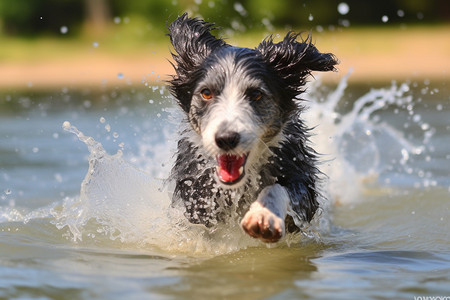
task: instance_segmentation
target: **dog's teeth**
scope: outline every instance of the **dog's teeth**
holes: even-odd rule
[[[244,170],[245,169],[241,166],[239,169],[239,175],[242,175]]]

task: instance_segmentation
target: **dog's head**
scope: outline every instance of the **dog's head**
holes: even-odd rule
[[[224,40],[214,37],[210,32],[214,26],[199,19],[188,18],[185,14],[169,25],[169,35],[175,51],[174,57],[176,74],[169,83],[171,91],[181,107],[187,113],[191,126],[199,136],[207,153],[217,161],[217,177],[222,184],[234,187],[245,181],[246,170],[251,170],[265,150],[277,143],[284,124],[298,107],[296,100],[297,96],[302,93],[306,78],[312,71],[334,71],[337,61],[332,54],[319,52],[311,43],[309,38],[301,42],[296,41],[298,34],[289,33],[280,43],[274,43],[272,36],[267,38],[255,49],[235,47],[228,45]]]

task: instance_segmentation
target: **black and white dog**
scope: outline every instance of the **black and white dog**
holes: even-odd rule
[[[213,226],[225,222],[239,222],[246,233],[265,242],[275,242],[285,235],[286,225],[291,230],[299,229],[312,219],[318,207],[316,183],[319,172],[316,166],[316,154],[308,144],[308,130],[300,118],[302,107],[298,96],[304,92],[303,88],[311,71],[334,71],[337,61],[333,54],[319,52],[312,44],[310,37],[298,43],[298,34],[290,33],[279,43],[274,43],[272,36],[267,38],[255,49],[230,46],[222,39],[216,38],[210,33],[214,25],[184,14],[169,25],[169,35],[175,51],[174,56],[176,73],[170,82],[170,90],[186,114],[189,125],[181,133],[176,160],[169,178],[175,182],[173,205],[184,204],[186,217],[193,223]]]

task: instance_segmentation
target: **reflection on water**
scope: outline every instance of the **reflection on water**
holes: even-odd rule
[[[96,91],[73,92],[68,90],[44,93],[7,93],[0,96],[0,252],[0,297],[37,297],[41,295],[57,298],[116,298],[120,295],[129,295],[137,298],[152,297],[202,298],[211,296],[254,299],[273,296],[287,298],[351,298],[363,295],[369,298],[409,298],[422,295],[448,295],[450,260],[448,249],[450,220],[450,155],[449,92],[446,84],[395,84],[370,91],[365,87],[347,87],[344,80],[337,89],[318,84],[309,88],[307,118],[310,125],[315,127],[314,147],[323,155],[322,169],[330,179],[323,188],[329,204],[312,228],[315,239],[300,235],[288,237],[286,242],[268,247],[244,235],[234,223],[213,232],[183,222],[182,213],[169,209],[168,187],[161,185],[171,166],[173,148],[176,142],[177,114],[165,89]]]
[[[313,261],[315,257],[324,247],[316,244],[308,244],[301,248],[275,248],[270,250],[263,248],[253,248],[226,255],[218,256],[177,270],[183,275],[183,279],[178,285],[164,285],[158,289],[163,294],[182,298],[187,294],[196,299],[208,298],[212,295],[219,297],[244,298],[259,299],[284,294],[296,287],[295,281],[313,280],[314,273],[318,272],[316,265]],[[295,298],[301,297],[307,293],[298,290],[295,294]]]

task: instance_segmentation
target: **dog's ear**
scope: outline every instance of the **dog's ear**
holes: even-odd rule
[[[184,111],[188,112],[190,108],[191,94],[194,88],[192,79],[197,77],[199,68],[206,57],[216,49],[224,46],[228,46],[224,41],[213,36],[210,31],[214,29],[214,24],[208,23],[202,20],[195,18],[189,18],[186,12],[180,17],[179,17],[169,25],[169,37],[176,53],[172,53],[173,58],[177,64],[172,64],[177,74],[169,82],[171,91]]]
[[[330,53],[322,53],[318,51],[316,47],[312,44],[310,36],[300,42],[297,41],[298,34],[290,32],[286,36],[280,43],[273,43],[272,35],[261,42],[257,49],[265,61],[273,70],[285,83],[291,90],[299,92],[300,88],[305,84],[306,78],[313,71],[335,71],[335,65],[339,63],[334,55]]]
[[[180,72],[185,74],[194,71],[211,52],[217,48],[227,45],[224,41],[213,36],[210,31],[214,29],[214,24],[195,18],[189,18],[186,12],[180,17],[179,17],[168,26],[170,40],[177,54],[172,54],[177,64],[176,69],[178,74]]]

